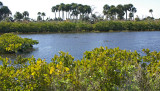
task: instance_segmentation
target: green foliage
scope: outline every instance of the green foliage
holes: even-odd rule
[[[95,49],[91,51],[86,51],[84,54],[83,59],[74,61],[74,58],[70,55],[68,53],[60,52],[60,56],[55,55],[51,63],[47,63],[45,60],[39,59],[36,60],[34,57],[30,58],[23,58],[20,56],[15,60],[15,64],[11,63],[8,58],[0,58],[4,65],[0,65],[0,90],[39,90],[43,90],[52,91],[50,90],[59,91],[65,90],[69,91],[78,90],[88,91],[86,90],[113,91],[158,91],[160,88],[160,74],[159,76],[160,70],[160,53],[155,52],[150,52],[149,49],[143,50],[146,54],[145,56],[142,56],[136,52],[132,52],[124,50],[120,50],[119,48],[109,49],[106,47],[95,48]]]
[[[14,16],[15,20],[20,21],[22,18],[23,20],[23,16],[24,17],[22,13],[18,12],[16,12]]]
[[[100,22],[99,22],[93,25],[93,29],[100,31],[107,31],[111,30],[118,31],[124,30],[137,31],[156,31],[160,30],[160,21],[102,21]]]
[[[92,28],[91,24],[85,23],[74,23],[65,21],[63,22],[31,22],[27,23],[21,22],[0,22],[0,31],[1,33],[16,32],[26,33],[33,32],[79,32],[83,30],[90,31],[92,30]]]
[[[125,24],[123,22],[117,21],[102,21],[100,22],[99,22],[93,25],[94,30],[103,31],[107,31],[112,30],[117,31],[124,30],[122,24]]]
[[[9,10],[8,6],[3,6],[3,4],[0,0],[0,21],[4,19],[5,21],[5,18],[9,17],[9,16],[11,13],[10,8]]]
[[[153,21],[148,20],[144,21],[101,21],[94,24],[92,24],[85,22],[79,22],[75,23],[67,21],[58,22],[60,21],[54,22],[27,22],[29,23],[23,22],[0,22],[0,33],[17,32],[23,33],[38,32],[83,32],[84,30],[88,32],[89,31],[95,30],[98,31],[103,31],[108,32],[109,30],[118,31],[128,30],[131,31],[156,31],[160,30],[160,21]]]
[[[12,33],[7,33],[0,36],[0,49],[3,54],[5,52],[14,53],[21,50],[21,51],[25,51],[27,49],[32,47],[32,45],[37,44],[38,44],[38,41],[26,38],[22,38]]]

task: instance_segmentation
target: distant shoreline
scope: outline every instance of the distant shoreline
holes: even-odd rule
[[[12,32],[17,33],[52,33],[75,33],[92,32],[121,32],[138,31],[159,31],[160,29],[160,21],[158,20],[156,21],[100,21],[93,24],[92,24],[88,22],[78,22],[76,23],[67,21],[55,22],[56,21],[50,22],[0,22],[0,33],[8,33]]]

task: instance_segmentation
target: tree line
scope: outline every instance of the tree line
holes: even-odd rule
[[[56,20],[60,21],[69,19],[70,20],[134,20],[135,18],[135,13],[137,12],[137,8],[132,4],[123,4],[125,5],[120,4],[116,6],[115,5],[111,5],[105,4],[103,7],[103,16],[106,16],[104,17],[96,15],[96,13],[93,13],[93,8],[91,6],[87,5],[79,4],[75,3],[67,4],[62,3],[51,7],[51,12],[53,12],[55,17],[53,19],[47,18],[46,21],[52,20]],[[15,20],[18,21],[25,20],[30,21],[34,19],[29,18],[29,12],[27,11],[22,12],[17,12],[14,14],[14,18],[10,15],[12,15],[12,13],[8,7],[3,5],[3,4],[0,0],[0,21],[3,20],[11,21]],[[44,16],[45,18],[46,14],[45,12],[38,12],[37,15],[37,21],[44,21]],[[147,19],[154,19],[153,16],[153,10],[151,9],[148,11],[151,13],[151,17],[144,18],[144,20]],[[58,17],[57,15],[58,12]],[[137,16],[136,18],[138,18]]]
[[[79,19],[83,19],[85,17],[90,16],[88,15],[92,13],[92,11],[91,6],[87,5],[84,5],[75,3],[67,4],[62,3],[59,5],[53,6],[51,9],[54,14],[55,12],[55,19],[57,19],[56,14],[58,11],[59,13],[59,17],[57,18],[62,18],[64,20],[66,18],[67,19],[78,19],[78,15],[79,17]],[[66,17],[64,18],[64,12],[66,12]],[[62,16],[60,16],[60,12],[62,12]]]
[[[112,5],[110,6],[107,4],[105,4],[103,8],[103,12],[106,17],[107,21],[109,19],[113,20],[117,19],[120,20],[124,20],[124,14],[125,16],[126,14],[126,18],[125,19],[128,20],[128,17],[127,16],[129,11],[129,18],[131,21],[133,17],[134,20],[134,15],[137,11],[137,10],[134,6],[133,4],[128,4],[122,5],[120,4],[116,6]]]

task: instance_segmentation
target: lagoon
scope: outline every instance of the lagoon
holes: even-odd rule
[[[137,50],[139,53],[143,54],[141,49],[148,48],[152,51],[160,51],[160,31],[147,31],[143,32],[112,32],[92,33],[58,33],[32,34],[20,34],[18,35],[24,38],[31,38],[39,41],[39,44],[33,46],[34,50],[30,52],[25,53],[11,54],[0,54],[0,56],[4,57],[8,57],[12,59],[16,58],[17,55],[21,55],[24,57],[31,57],[32,55],[36,58],[39,58],[46,59],[47,62],[51,62],[51,58],[53,58],[56,53],[58,55],[59,50],[60,51],[68,52],[76,59],[74,60],[80,59],[83,57],[83,53],[86,51],[90,51],[95,48],[98,47],[103,46],[103,47],[107,46],[108,48],[112,48],[119,47],[120,49],[124,49],[128,50],[133,51]]]

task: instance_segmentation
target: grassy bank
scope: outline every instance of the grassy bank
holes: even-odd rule
[[[124,50],[120,50],[119,48],[110,49],[101,47],[99,48],[95,48],[94,50],[85,52],[83,59],[74,61],[74,58],[70,55],[68,53],[60,52],[60,56],[55,55],[50,64],[41,59],[35,59],[34,57],[30,58],[23,58],[19,56],[16,61],[12,64],[8,58],[0,58],[4,65],[0,65],[0,90],[38,90],[43,91],[41,90],[52,91],[72,91],[76,90],[83,91],[98,91],[96,90],[105,91],[158,91],[160,88],[160,52],[150,52],[149,49],[143,50],[147,55],[142,56],[136,52],[132,52]]]
[[[124,30],[133,31],[159,31],[160,29],[160,21],[101,21],[94,24],[92,24],[85,22],[79,22],[75,23],[71,22],[64,21],[60,22],[0,22],[0,33],[16,32],[25,33],[29,33],[33,32],[33,33],[50,32],[82,32],[99,31],[107,32],[110,31],[120,31]]]

